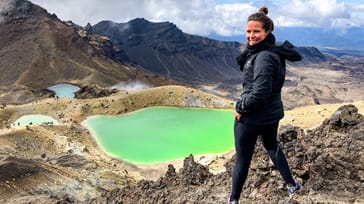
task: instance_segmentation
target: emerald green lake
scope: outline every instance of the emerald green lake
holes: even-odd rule
[[[85,126],[90,130],[103,150],[114,157],[134,163],[150,163],[161,162],[184,158],[190,154],[199,155],[223,153],[233,149],[233,110],[190,108],[160,107],[151,107],[127,114],[118,116],[93,116],[84,121]]]
[[[50,123],[55,125],[59,125],[58,121],[51,117],[46,115],[36,114],[32,114],[30,115],[26,115],[22,116],[15,121],[12,125],[15,126],[19,126],[34,125],[38,125],[46,123]]]

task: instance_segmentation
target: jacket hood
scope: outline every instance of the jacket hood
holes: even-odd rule
[[[276,46],[270,50],[278,54],[282,57],[283,57],[288,60],[293,62],[298,61],[299,61],[303,58],[302,57],[297,50],[294,45],[289,42],[287,40],[283,42],[283,44]]]

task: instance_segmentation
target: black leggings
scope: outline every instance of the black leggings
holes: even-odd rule
[[[258,136],[261,135],[264,147],[267,151],[271,159],[274,164],[278,169],[281,175],[287,184],[296,185],[293,179],[286,159],[283,152],[279,147],[277,140],[277,131],[279,122],[267,125],[258,126],[246,124],[242,118],[240,122],[235,119],[234,130],[236,156],[236,160],[235,167],[233,172],[232,187],[232,199],[238,200],[240,196],[243,186],[247,177],[250,164]]]

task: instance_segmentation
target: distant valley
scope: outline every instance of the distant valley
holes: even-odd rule
[[[360,57],[364,57],[364,50],[352,50],[339,48],[329,47],[322,47],[320,48],[319,48],[321,52],[331,54],[338,57],[345,56],[351,56]]]
[[[334,48],[340,50],[345,50],[349,51],[348,54],[351,53],[357,55],[352,51],[359,51],[363,57],[364,45],[364,36],[362,35],[364,32],[364,27],[357,27],[337,29],[336,30],[324,28],[304,27],[276,27],[274,31],[278,41],[288,40],[298,46],[314,46],[320,49],[330,48]],[[240,42],[245,41],[244,36],[232,36],[228,37],[211,34],[209,38],[227,41],[236,41]]]

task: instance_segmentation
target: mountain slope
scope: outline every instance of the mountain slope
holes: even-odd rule
[[[159,75],[167,76],[188,83],[214,83],[226,80],[237,79],[236,76],[239,72],[235,59],[239,52],[240,43],[234,42],[225,42],[213,40],[198,36],[191,35],[184,33],[173,24],[168,22],[156,23],[152,23],[142,18],[138,18],[126,23],[116,23],[109,21],[103,21],[97,24],[92,27],[92,32],[109,37],[114,44],[123,48],[130,60],[140,65],[145,69]]]
[[[108,56],[105,55],[105,50],[99,48],[92,42],[88,36],[84,36],[71,24],[60,21],[55,15],[48,14],[47,11],[25,0],[8,1],[13,5],[6,11],[1,13],[0,32],[0,76],[0,96],[10,90],[17,91],[22,90],[29,93],[29,90],[37,90],[46,88],[52,84],[64,82],[73,83],[83,86],[84,85],[97,84],[101,86],[110,86],[116,84],[121,81],[134,80],[138,77],[145,81],[145,77],[153,78],[154,77],[134,68],[113,60]],[[20,96],[16,99],[21,100]]]

